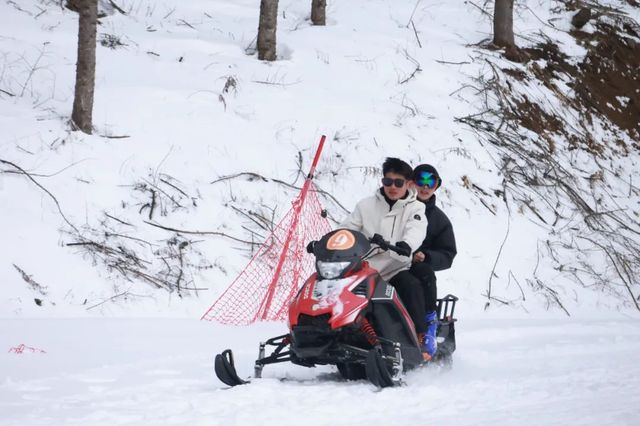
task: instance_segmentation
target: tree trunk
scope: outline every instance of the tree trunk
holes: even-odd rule
[[[94,97],[96,53],[97,11],[98,0],[85,0],[80,3],[78,12],[79,16],[78,48],[76,73],[75,92],[72,116],[72,121],[78,129],[88,134],[92,134],[92,114]]]
[[[314,25],[319,25],[323,26],[326,25],[326,0],[312,0],[311,20]]]
[[[495,0],[494,21],[494,38],[493,43],[500,47],[510,47],[515,46],[513,27],[513,8],[514,0]]]
[[[70,10],[75,12],[79,13],[81,6],[80,1],[78,0],[67,0],[65,3],[65,7]]]
[[[261,0],[260,11],[259,25],[257,41],[258,57],[261,60],[273,61],[276,60],[276,39],[277,17],[278,0]]]

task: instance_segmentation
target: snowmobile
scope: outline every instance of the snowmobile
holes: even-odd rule
[[[259,355],[255,362],[254,377],[260,379],[264,365],[286,362],[308,367],[330,364],[335,365],[343,378],[349,380],[367,379],[376,386],[382,388],[401,384],[403,373],[425,363],[413,322],[394,288],[381,278],[377,271],[370,267],[366,259],[381,250],[391,250],[401,255],[410,256],[408,249],[391,244],[376,234],[370,240],[360,232],[344,229],[338,229],[327,234],[318,241],[309,243],[307,251],[316,257],[316,272],[309,277],[290,304],[288,314],[289,333],[269,339],[259,344]],[[438,300],[437,351],[430,361],[450,367],[456,346],[454,313],[457,297],[448,295]],[[222,382],[230,386],[249,383],[237,376],[232,351],[228,349],[215,356],[215,373]],[[267,346],[271,353],[267,355]]]

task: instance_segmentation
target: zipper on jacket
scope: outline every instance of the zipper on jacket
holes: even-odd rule
[[[391,237],[393,237],[395,226],[396,221],[397,217],[397,216],[398,215],[394,216],[393,225],[392,223],[392,228]]]

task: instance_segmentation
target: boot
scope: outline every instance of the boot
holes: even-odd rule
[[[418,333],[417,338],[418,336],[418,342],[422,352],[423,361],[430,361],[432,357],[427,351],[426,353],[425,347],[426,333]]]
[[[433,357],[437,349],[437,341],[436,337],[438,325],[438,320],[436,311],[428,312],[425,318],[427,325],[427,330],[423,337],[421,344],[421,348],[423,353],[423,358],[426,359],[425,355],[428,355],[429,359]]]

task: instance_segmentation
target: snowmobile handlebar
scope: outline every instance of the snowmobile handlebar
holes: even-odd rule
[[[318,241],[313,240],[309,242],[306,247],[306,252],[310,254],[314,254],[314,247],[317,242]]]
[[[393,251],[399,255],[409,257],[411,254],[411,249],[409,245],[402,241],[399,242],[394,245],[387,241],[379,234],[375,234],[368,240],[372,243],[378,245],[381,249]]]
[[[394,245],[384,239],[381,235],[376,233],[370,238],[368,240],[370,243],[375,244],[381,249],[386,251],[387,250],[393,251],[399,255],[410,257],[412,251],[410,246],[406,242],[402,241],[398,242]],[[308,243],[306,247],[306,252],[311,254],[315,254],[315,244],[319,242],[314,240]],[[371,252],[370,250],[364,257],[367,257]]]

